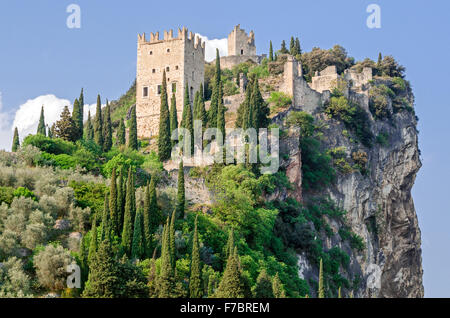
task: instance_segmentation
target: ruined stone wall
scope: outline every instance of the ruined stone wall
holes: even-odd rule
[[[191,33],[188,36],[188,30],[184,28],[178,32],[178,37],[173,37],[173,31],[164,32],[164,39],[159,39],[159,31],[155,34],[151,33],[150,41],[145,40],[145,35],[138,35],[136,90],[136,110],[138,130],[138,136],[147,138],[158,134],[159,127],[160,105],[160,93],[158,88],[162,83],[163,71],[166,70],[167,87],[167,91],[169,103],[173,92],[175,92],[178,119],[181,120],[183,104],[184,88],[187,79],[190,93],[195,93],[203,82],[204,74],[204,44]],[[144,90],[148,93],[145,97]]]
[[[236,65],[249,61],[253,62],[257,64],[260,64],[263,58],[263,56],[259,56],[255,55],[251,56],[245,55],[232,55],[234,56],[229,56],[221,57],[220,60],[220,64],[222,69],[231,69]],[[215,64],[215,61],[211,62]]]
[[[228,56],[237,55],[256,56],[255,36],[252,30],[248,36],[245,30],[240,28],[240,25],[236,25],[228,37]]]

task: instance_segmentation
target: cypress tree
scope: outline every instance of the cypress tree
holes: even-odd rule
[[[53,138],[53,133],[51,128],[47,126],[46,127],[48,132],[47,134],[48,138],[51,138],[49,139]]]
[[[270,41],[269,52],[269,61],[273,61],[274,59],[273,52],[273,48],[272,41]]]
[[[93,127],[94,133],[94,140],[97,145],[102,149],[103,149],[103,123],[102,119],[101,102],[100,95],[98,95],[97,98],[97,102],[95,118]]]
[[[65,106],[63,111],[61,114],[60,120],[55,123],[55,126],[54,133],[56,137],[61,138],[67,141],[75,141],[76,134],[74,122],[71,117],[71,115],[68,107],[66,106]]]
[[[376,66],[377,70],[377,75],[381,76],[382,74],[382,53],[380,52],[379,51],[378,58]]]
[[[174,209],[170,222],[169,233],[169,243],[171,262],[173,270],[175,270],[176,259],[175,242],[175,223],[176,213]]]
[[[244,101],[241,103],[237,111],[236,128],[243,128],[244,130],[248,128],[248,115],[251,104],[252,87],[251,82],[247,84]]]
[[[117,190],[116,170],[115,166],[112,170],[111,180],[110,187],[110,194],[109,207],[111,231],[113,235],[118,235],[119,233],[119,223],[117,201],[118,203]]]
[[[77,99],[76,98],[73,105],[72,118],[74,122],[74,123],[76,134],[76,140],[78,140],[82,138],[83,134],[83,125],[81,112],[79,100]]]
[[[287,51],[285,40],[283,40],[281,44],[281,46],[280,53],[285,54],[289,53],[288,49]]]
[[[125,198],[125,192],[126,190],[124,186],[125,183],[123,175],[123,170],[121,167],[120,170],[117,185],[117,233],[120,234],[122,233],[124,216]]]
[[[176,100],[175,93],[173,92],[171,100],[170,115],[170,134],[172,134],[174,130],[178,128],[177,110],[176,105]],[[171,143],[172,147],[174,146],[176,142],[175,140],[171,140]]]
[[[130,125],[129,129],[128,148],[129,148],[133,150],[138,150],[137,128],[136,109],[136,105],[132,107]]]
[[[102,241],[97,252],[90,263],[89,279],[83,292],[82,296],[90,298],[112,298],[116,296],[117,288],[121,287],[123,286],[118,286],[119,282],[119,269],[113,255],[113,252],[111,246],[107,241]]]
[[[46,132],[44,116],[44,106],[42,106],[41,109],[40,117],[38,126],[37,130],[37,134],[41,134],[45,136],[46,136]]]
[[[198,119],[199,119],[199,105],[200,91],[197,91],[194,96],[193,113],[193,119],[194,121]]]
[[[182,120],[180,124],[180,127],[184,128],[189,131],[191,138],[191,145],[190,154],[194,153],[193,152],[194,147],[193,138],[194,135],[193,130],[193,123],[192,110],[190,102],[189,91],[188,83],[186,82],[184,94],[184,104],[182,116]],[[189,149],[184,149],[184,151],[189,152]]]
[[[151,257],[152,250],[152,235],[156,230],[160,223],[161,217],[159,209],[157,205],[156,190],[155,181],[155,177],[152,177],[150,184],[146,187],[144,203],[144,232],[146,244],[146,255],[148,258]]]
[[[170,116],[168,104],[167,91],[166,74],[164,69],[163,74],[163,78],[161,88],[161,95],[160,118],[159,126],[158,147],[158,155],[161,162],[165,161],[171,158],[171,141],[170,120]]]
[[[173,296],[172,292],[175,286],[174,274],[174,270],[172,266],[170,247],[169,226],[169,216],[163,229],[162,243],[161,252],[161,265],[160,274],[158,278],[158,297],[163,298],[168,298]]]
[[[321,258],[320,260],[319,277],[319,285],[318,294],[318,298],[324,298],[325,294],[324,289],[323,272],[323,262]]]
[[[133,236],[131,255],[132,260],[133,259],[141,259],[144,257],[145,253],[145,238],[143,234],[143,220],[142,209],[139,209],[136,214],[134,225]]]
[[[266,128],[270,121],[268,117],[270,113],[270,109],[267,104],[262,97],[259,86],[258,80],[255,78],[253,85],[251,96],[251,105],[253,105],[253,114],[252,123],[251,127],[258,129],[259,128]]]
[[[107,152],[111,149],[112,145],[112,126],[110,114],[110,106],[108,102],[107,100],[104,115],[105,116],[103,124],[103,141],[104,139],[103,146],[103,152]]]
[[[125,126],[123,118],[121,118],[119,122],[119,125],[117,133],[117,139],[116,141],[119,146],[125,145],[126,141],[126,137]]]
[[[216,297],[221,298],[244,298],[245,296],[244,289],[237,251],[236,247],[233,252],[228,259],[224,273],[222,279],[216,292]]]
[[[177,217],[184,218],[185,204],[185,183],[184,176],[183,161],[180,161],[178,175],[177,199],[176,208]]]
[[[272,281],[270,277],[267,273],[266,269],[263,269],[259,274],[257,278],[257,281],[254,290],[254,297],[257,298],[274,298],[273,288],[272,283]]]
[[[295,41],[293,36],[291,36],[290,43],[290,54],[294,56],[296,55]]]
[[[126,197],[124,217],[123,225],[122,240],[122,245],[124,252],[128,255],[130,255],[133,235],[133,231],[134,217],[133,219],[135,205],[133,205],[134,187],[132,172],[130,167],[129,169],[127,182],[126,193]]]
[[[93,140],[94,138],[94,131],[92,123],[91,115],[89,109],[88,113],[88,117],[86,125],[86,139],[89,140]]]
[[[295,44],[296,53],[297,55],[301,55],[302,53],[302,52],[299,39],[300,38],[296,37]]]
[[[84,114],[84,91],[82,87],[80,94],[80,96],[78,100],[80,109],[80,117],[79,121],[81,122],[81,132],[83,132]]]
[[[88,255],[88,263],[89,265],[92,264],[93,259],[97,251],[97,231],[96,220],[96,216],[95,216],[92,224],[91,233],[90,243]]]
[[[225,136],[225,109],[223,101],[223,98],[220,98],[218,103],[217,118],[217,127],[222,133],[222,143],[224,142]],[[222,96],[222,88],[220,85],[219,88],[220,96]]]
[[[198,223],[198,217],[196,217],[195,222],[193,238],[193,244],[191,258],[190,274],[189,285],[189,298],[200,298],[203,296],[201,263],[200,259],[199,248],[198,231],[197,227]]]
[[[109,234],[109,197],[107,191],[105,194],[104,203],[104,207],[102,217],[101,226],[102,224],[101,233],[101,241],[105,240]]]
[[[275,298],[284,298],[286,297],[284,287],[279,277],[278,273],[278,271],[273,279],[272,284],[272,286],[273,294]]]
[[[208,121],[207,115],[206,108],[205,110],[205,105],[203,89],[203,84],[200,84],[199,94],[198,107],[198,118],[196,119],[202,120],[202,125],[203,129],[205,129],[207,125],[207,119]]]
[[[219,51],[220,50],[216,49],[216,63],[214,79],[214,84],[211,97],[211,101],[210,108],[208,114],[208,127],[215,128],[217,127],[217,112],[219,104],[220,96],[221,77],[220,62],[220,58]]]
[[[16,127],[15,126],[13,139],[12,146],[12,152],[17,152],[19,150],[20,146],[19,136],[18,132],[18,128]]]

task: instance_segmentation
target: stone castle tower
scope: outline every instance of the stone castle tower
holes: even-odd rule
[[[178,121],[181,121],[183,105],[184,89],[187,81],[191,103],[194,95],[199,89],[204,80],[205,44],[200,39],[184,27],[178,30],[178,36],[174,38],[172,29],[168,32],[164,31],[164,37],[161,41],[158,32],[150,34],[150,40],[146,41],[145,34],[138,35],[137,60],[136,90],[136,108],[138,136],[147,138],[159,134],[160,98],[163,71],[166,71],[168,101],[170,106],[171,95],[174,91],[176,98]]]
[[[248,36],[245,30],[240,28],[240,25],[236,25],[233,30],[228,36],[228,56],[235,56],[239,55],[250,56],[256,56],[255,36],[253,31],[250,32]]]

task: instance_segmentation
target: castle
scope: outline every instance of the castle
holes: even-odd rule
[[[198,37],[184,27],[179,29],[177,37],[173,37],[173,31],[164,31],[164,36],[161,40],[158,32],[150,34],[150,40],[146,39],[145,34],[138,35],[137,58],[136,95],[136,109],[138,132],[138,137],[149,138],[158,134],[159,127],[161,87],[163,71],[166,70],[167,90],[169,103],[174,92],[176,100],[178,121],[181,122],[185,86],[188,86],[191,105],[194,96],[204,81],[205,59],[205,43]],[[312,76],[312,83],[307,83],[303,76],[301,63],[292,56],[287,55],[283,66],[283,75],[278,89],[292,97],[292,107],[313,113],[319,105],[323,105],[329,100],[332,89],[338,85],[343,85],[343,92],[347,97],[358,98],[361,104],[368,108],[368,96],[367,83],[372,80],[372,69],[366,67],[360,74],[353,69],[346,69],[343,74],[338,74],[335,66],[330,66]],[[255,35],[253,31],[248,34],[237,24],[228,36],[228,55],[220,58],[221,68],[230,69],[235,65],[249,61],[260,64],[266,55],[256,55]],[[233,112],[244,98],[246,78],[240,76],[240,94],[226,97],[224,101],[229,111]]]

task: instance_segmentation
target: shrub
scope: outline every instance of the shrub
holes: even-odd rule
[[[34,193],[27,188],[23,187],[18,187],[18,188],[14,190],[13,195],[16,197],[21,197],[30,198],[35,201],[37,201],[37,199]]]
[[[239,93],[239,89],[235,82],[228,80],[229,81],[225,81],[223,85],[223,92],[224,96],[229,96],[234,95]]]
[[[18,297],[22,298],[31,296],[31,282],[30,278],[23,269],[21,260],[15,257],[12,257],[2,264],[0,268],[0,298],[5,298]]]
[[[10,205],[14,197],[14,188],[10,187],[0,187],[0,205],[3,201],[4,202],[9,205]]]
[[[40,134],[35,135],[30,135],[25,138],[22,144],[22,146],[32,145],[45,152],[57,155],[60,154],[72,154],[76,150],[76,146],[71,142],[66,141],[62,139],[56,138],[49,138]]]
[[[376,142],[382,146],[386,146],[389,145],[389,134],[385,132],[382,132],[378,134],[376,138]]]
[[[289,126],[295,126],[300,127],[302,137],[308,137],[312,135],[315,129],[314,121],[314,117],[307,113],[303,111],[294,111],[290,113],[289,114],[286,123]]]
[[[268,101],[271,105],[271,113],[275,113],[290,106],[292,103],[292,98],[286,94],[282,92],[272,92]]]
[[[367,168],[366,167],[368,160],[368,156],[366,152],[359,150],[357,151],[352,153],[352,159],[354,160],[355,164],[355,168],[357,168],[364,176],[367,172]]]
[[[117,170],[121,169],[124,171],[128,171],[130,165],[134,171],[144,163],[145,159],[142,155],[137,152],[138,151],[132,150],[134,151],[125,151],[127,152],[117,154],[102,167],[103,172],[105,176],[110,177],[112,172],[113,167]]]

